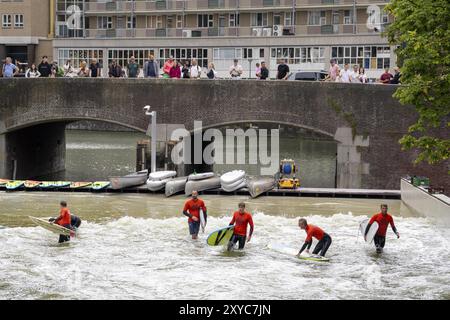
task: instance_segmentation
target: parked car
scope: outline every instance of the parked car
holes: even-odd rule
[[[291,74],[288,78],[288,80],[295,80],[316,81],[322,81],[327,77],[328,73],[326,71],[320,70],[322,71],[298,71],[291,73]]]

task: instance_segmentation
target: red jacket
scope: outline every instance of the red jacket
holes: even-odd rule
[[[177,66],[171,68],[169,74],[170,78],[181,78],[181,69]]]

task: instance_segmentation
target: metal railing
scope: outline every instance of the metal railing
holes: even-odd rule
[[[85,38],[171,38],[175,37],[180,38],[206,38],[229,37],[241,37],[264,38],[273,37],[278,38],[298,36],[315,36],[340,35],[353,34],[356,30],[356,34],[379,34],[379,32],[370,29],[364,24],[357,24],[355,29],[354,25],[345,25],[341,24],[335,25],[299,25],[285,28],[280,32],[275,32],[273,27],[238,27],[240,28],[226,27],[198,28],[159,28],[115,29],[87,29],[85,33]]]

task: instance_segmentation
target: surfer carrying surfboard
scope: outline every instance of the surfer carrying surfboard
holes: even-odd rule
[[[371,225],[375,222],[377,222],[379,226],[375,236],[374,237],[374,242],[376,249],[377,253],[381,253],[385,245],[386,234],[388,225],[390,224],[393,231],[397,236],[398,239],[400,236],[395,226],[393,218],[388,212],[388,208],[387,204],[381,204],[381,212],[376,214],[372,217],[367,225],[365,231],[364,236],[365,238],[370,229]]]
[[[245,243],[250,241],[254,230],[254,226],[251,214],[245,211],[245,203],[241,202],[239,205],[239,210],[234,212],[233,217],[229,225],[235,225],[233,235],[228,243],[227,250],[230,252],[237,242],[239,242],[239,250],[243,250],[245,246]],[[250,224],[250,231],[247,240],[247,228]]]
[[[60,212],[59,216],[55,219],[50,219],[50,222],[52,222],[64,227],[68,229],[71,229],[71,217],[69,209],[67,208],[67,204],[65,201],[61,201],[60,204]],[[70,241],[70,236],[68,236],[60,234],[59,241],[59,243],[64,243],[62,242]]]
[[[202,199],[198,198],[198,193],[195,189],[192,193],[192,198],[187,201],[184,206],[183,214],[188,217],[189,230],[193,240],[197,239],[200,228],[200,210],[202,210],[206,225],[207,215],[207,210],[205,205]]]
[[[307,232],[307,236],[304,243],[297,256],[300,256],[302,252],[306,249],[306,251],[309,255],[309,250],[312,244],[312,238],[314,237],[319,241],[314,249],[313,254],[315,255],[319,254],[320,256],[324,257],[326,253],[332,242],[332,238],[320,228],[311,224],[308,224],[306,219],[302,218],[299,221],[299,227]]]

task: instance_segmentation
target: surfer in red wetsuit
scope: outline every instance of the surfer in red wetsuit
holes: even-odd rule
[[[302,218],[299,221],[299,227],[307,232],[307,236],[303,245],[298,254],[299,257],[306,248],[306,252],[309,253],[309,250],[312,244],[312,238],[314,237],[319,241],[314,249],[313,254],[317,255],[318,254],[323,257],[324,257],[327,251],[330,246],[332,241],[331,237],[320,228],[311,224],[308,224],[306,219]]]
[[[239,242],[239,250],[243,250],[245,246],[245,243],[250,241],[254,230],[254,226],[253,221],[251,214],[245,211],[245,203],[241,202],[239,205],[239,210],[233,213],[233,217],[229,225],[235,225],[233,235],[228,243],[227,250],[230,252],[237,242]],[[250,231],[247,240],[247,228],[250,224]]]
[[[203,201],[198,196],[198,192],[194,190],[192,193],[192,198],[185,203],[183,211],[183,214],[188,217],[189,230],[191,235],[194,240],[198,238],[198,234],[200,229],[200,209],[202,209],[204,214],[205,220],[205,224],[207,219],[207,212],[206,207]]]
[[[60,204],[60,215],[55,219],[52,218],[48,221],[55,223],[68,229],[71,229],[71,215],[69,209],[67,208],[67,204],[65,201],[61,201]],[[61,234],[59,238],[59,243],[64,243],[62,242],[70,241],[70,236],[66,236]]]
[[[387,212],[388,208],[387,204],[381,204],[381,212],[374,215],[369,222],[366,228],[364,236],[365,238],[369,231],[371,226],[375,221],[378,223],[379,227],[375,236],[374,237],[374,242],[376,249],[377,253],[381,253],[385,245],[385,241],[387,229],[388,225],[390,224],[393,231],[397,236],[398,239],[400,237],[399,233],[396,228],[392,216]]]

